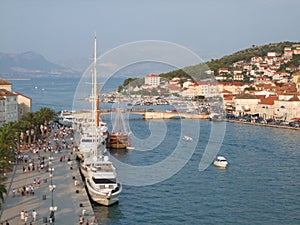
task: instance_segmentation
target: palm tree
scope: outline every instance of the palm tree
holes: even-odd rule
[[[31,145],[32,138],[31,135],[31,129],[33,129],[35,125],[35,114],[33,112],[29,112],[27,113],[23,116],[21,120],[25,121],[27,122],[29,126],[27,127],[30,129],[26,130],[26,135],[28,135],[28,144]]]
[[[7,192],[7,191],[4,184],[0,183],[0,200],[1,198],[0,205],[0,210],[2,207],[2,203],[4,199],[4,194],[8,193]]]
[[[2,183],[4,179],[5,178],[1,175],[4,175],[5,172],[10,171],[11,171],[13,166],[12,165],[9,161],[13,161],[15,159],[13,151],[16,147],[15,136],[16,138],[15,127],[13,122],[11,122],[3,125],[0,130],[0,169],[1,173],[0,180],[0,209],[2,205],[2,201],[4,200],[4,194],[8,192],[7,191],[4,184]]]
[[[57,115],[53,110],[46,107],[42,107],[39,111],[39,114],[41,118],[47,126],[49,124],[50,120],[55,119],[53,118],[57,117]],[[48,128],[46,131],[46,135],[48,136]]]
[[[27,122],[29,121],[21,120],[17,122],[15,126],[16,126],[17,131],[18,135],[18,140],[21,136],[22,142],[22,146],[23,144],[22,148],[24,151],[27,147],[26,132],[26,131],[30,129],[30,124]]]
[[[11,122],[3,125],[0,130],[0,159],[6,157],[7,160],[14,160],[14,155],[12,150],[16,149],[17,148],[16,141],[15,142],[16,138],[15,126],[13,122]]]

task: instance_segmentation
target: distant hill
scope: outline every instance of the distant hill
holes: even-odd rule
[[[250,61],[251,58],[255,56],[266,56],[268,52],[276,52],[282,54],[284,51],[284,47],[291,47],[296,44],[300,44],[299,42],[281,42],[279,43],[273,43],[265,45],[259,46],[253,46],[247,49],[239,51],[230,55],[225,56],[219,59],[213,59],[203,64],[196,65],[187,67],[182,70],[177,70],[162,74],[159,76],[169,79],[175,76],[183,77],[187,77],[187,73],[192,75],[197,74],[202,71],[206,68],[213,70],[216,75],[219,68],[227,68],[231,67],[233,63],[239,61],[243,60],[246,62]]]
[[[29,75],[51,75],[70,74],[77,73],[73,70],[53,63],[47,60],[41,55],[34,52],[30,51],[25,53],[15,54],[0,53],[0,75],[20,75],[24,74]]]

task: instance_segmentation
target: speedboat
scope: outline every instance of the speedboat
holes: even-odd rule
[[[188,141],[192,141],[193,140],[191,136],[187,135],[185,135],[184,138],[184,140]]]
[[[103,156],[99,158],[93,163],[91,168],[88,172],[88,176],[85,179],[88,192],[92,200],[97,203],[103,205],[108,206],[117,203],[119,200],[119,195],[122,191],[122,184],[117,181],[117,177],[115,169],[113,165],[108,156]]]
[[[228,163],[225,157],[221,156],[217,156],[214,160],[214,165],[218,167],[225,168],[227,167]]]

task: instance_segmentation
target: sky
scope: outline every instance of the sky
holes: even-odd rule
[[[9,53],[20,53],[28,51],[34,51],[41,54],[52,62],[76,68],[80,68],[85,66],[92,54],[93,48],[92,44],[94,33],[96,33],[98,43],[97,52],[101,54],[126,43],[145,40],[159,40],[176,43],[189,49],[197,54],[204,60],[216,59],[221,57],[252,46],[285,41],[300,41],[300,31],[299,27],[300,15],[300,0],[146,0],[25,0],[0,0],[0,52]]]

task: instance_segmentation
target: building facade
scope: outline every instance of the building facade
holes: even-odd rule
[[[148,85],[152,87],[158,87],[160,84],[160,77],[158,75],[151,73],[149,74],[145,77],[145,85]]]
[[[31,98],[28,97],[16,92],[12,92],[12,83],[8,82],[5,80],[0,78],[0,128],[4,123],[17,121],[20,119],[27,113],[31,111]]]

